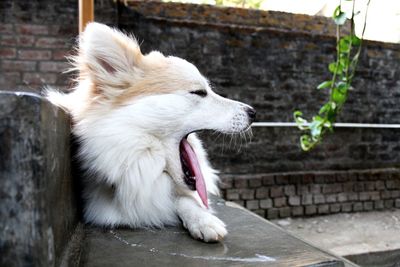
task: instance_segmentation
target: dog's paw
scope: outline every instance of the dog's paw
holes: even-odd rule
[[[224,223],[219,218],[209,213],[205,212],[200,214],[202,215],[192,217],[189,221],[183,221],[184,227],[187,228],[193,238],[202,240],[205,242],[215,242],[219,241],[224,238],[227,233],[226,227]]]

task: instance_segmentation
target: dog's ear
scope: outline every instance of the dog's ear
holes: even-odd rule
[[[81,75],[88,76],[96,86],[96,90],[104,93],[114,95],[118,93],[115,90],[122,90],[135,81],[135,77],[139,76],[141,71],[139,66],[143,56],[137,42],[132,36],[128,36],[117,30],[111,28],[103,24],[97,23],[89,23],[80,37],[79,46],[79,54],[76,61],[77,68]],[[105,92],[112,90],[114,92]]]

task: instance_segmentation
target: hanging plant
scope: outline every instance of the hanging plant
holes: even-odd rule
[[[316,87],[317,90],[329,90],[329,100],[321,106],[317,115],[313,116],[310,122],[303,118],[303,113],[300,111],[294,111],[294,118],[300,130],[304,132],[300,138],[301,148],[305,151],[309,151],[322,141],[324,135],[328,132],[333,132],[333,128],[337,117],[346,101],[349,93],[352,89],[351,85],[353,80],[361,52],[362,42],[366,26],[366,21],[370,0],[367,2],[367,6],[361,38],[357,37],[355,33],[355,27],[354,18],[357,14],[355,11],[355,0],[350,0],[352,2],[352,12],[350,18],[342,9],[342,5],[341,1],[335,10],[332,17],[336,25],[336,61],[329,64],[328,69],[332,75],[331,79],[323,82]],[[341,29],[347,20],[350,20],[350,34],[342,36]]]

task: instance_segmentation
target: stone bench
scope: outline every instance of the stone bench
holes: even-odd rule
[[[209,266],[299,266],[356,266],[348,261],[321,250],[293,236],[262,218],[230,202],[225,202],[217,197],[212,197],[212,204],[221,219],[226,222],[229,234],[223,242],[210,244],[206,244],[192,239],[185,230],[179,227],[173,228],[145,230],[121,229],[105,229],[86,226],[79,222],[79,186],[71,172],[70,133],[70,122],[68,116],[62,111],[37,95],[25,93],[0,92],[0,205],[0,249],[1,253],[0,266],[172,266]]]

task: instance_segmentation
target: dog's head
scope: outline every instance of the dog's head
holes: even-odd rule
[[[125,123],[134,125],[136,131],[143,130],[157,138],[178,147],[189,133],[204,129],[210,129],[225,133],[236,133],[244,131],[249,128],[255,116],[255,110],[248,105],[221,97],[212,91],[208,82],[194,65],[178,57],[166,56],[158,52],[152,52],[143,56],[136,40],[132,37],[98,23],[91,23],[86,28],[81,37],[79,48],[79,54],[76,60],[81,80],[89,81],[90,92],[88,98],[92,109],[122,109],[126,117],[132,120]],[[170,170],[173,174],[171,175],[178,184],[183,184],[184,177],[190,175],[194,176],[194,170],[185,170],[182,166],[179,170]],[[168,155],[173,159],[177,155]],[[171,150],[172,154],[177,152]]]

